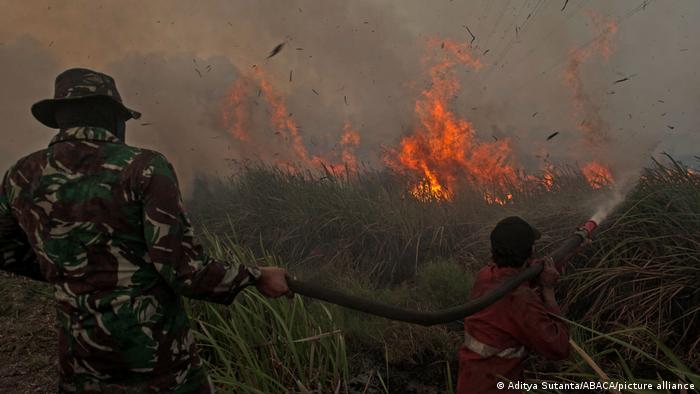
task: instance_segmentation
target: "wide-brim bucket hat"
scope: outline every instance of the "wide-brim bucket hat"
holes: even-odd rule
[[[106,74],[83,68],[72,68],[63,72],[56,77],[55,83],[54,98],[42,100],[34,104],[31,108],[32,115],[41,123],[51,128],[59,128],[55,118],[55,110],[60,103],[90,100],[103,101],[114,106],[117,110],[121,111],[126,120],[140,118],[140,113],[125,106],[117,89],[114,79]]]

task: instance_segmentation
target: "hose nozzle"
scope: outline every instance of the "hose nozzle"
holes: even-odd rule
[[[578,227],[575,233],[576,235],[580,236],[583,241],[590,240],[592,236],[593,231],[599,226],[593,219],[590,219],[584,223],[581,227]]]
[[[598,226],[598,225],[594,220],[590,219],[585,223],[584,224],[581,228],[587,232],[589,238],[591,236],[593,232]]]

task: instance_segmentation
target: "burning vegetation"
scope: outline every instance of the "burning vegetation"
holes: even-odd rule
[[[385,147],[383,162],[388,168],[416,179],[407,188],[408,193],[420,201],[450,201],[463,189],[477,190],[488,204],[504,205],[512,201],[519,191],[539,186],[551,191],[556,175],[553,164],[547,160],[542,161],[539,174],[527,174],[516,157],[509,138],[482,139],[471,121],[453,109],[453,100],[462,90],[456,72],[464,68],[475,73],[488,66],[479,57],[471,43],[436,38],[427,40],[424,62],[429,85],[419,93],[414,105],[415,122],[409,134],[404,136],[395,147]],[[230,135],[246,147],[257,152],[259,157],[291,170],[326,167],[331,169],[344,168],[357,171],[358,161],[355,153],[360,144],[360,132],[347,120],[342,127],[342,135],[334,150],[329,153],[320,152],[310,153],[303,140],[300,128],[285,103],[283,95],[275,89],[261,67],[254,66],[252,70],[235,81],[222,105],[222,120]],[[585,90],[581,70],[581,65],[597,56],[606,59],[613,51],[613,38],[617,30],[615,22],[596,14],[590,14],[597,35],[588,45],[571,50],[563,79],[571,92],[574,110],[572,116],[592,157],[601,156],[601,151],[609,142],[609,125],[604,121],[599,107]],[[591,188],[596,189],[612,186],[614,182],[613,172],[602,156],[581,165],[580,170]],[[277,151],[273,153],[260,137],[252,138],[248,130],[267,130],[270,127],[277,141],[272,144]],[[547,138],[548,142],[559,133],[555,132]]]
[[[409,172],[420,178],[420,182],[411,188],[411,194],[421,200],[450,200],[461,182],[483,191],[484,198],[489,202],[504,203],[511,195],[508,189],[518,178],[513,163],[513,157],[508,138],[493,142],[480,140],[471,122],[450,110],[451,99],[458,93],[460,87],[454,69],[463,64],[477,72],[482,66],[481,61],[475,57],[469,44],[450,41],[430,40],[429,53],[436,53],[435,58],[426,59],[426,63],[432,63],[429,68],[430,86],[422,92],[415,105],[415,110],[418,121],[412,134],[403,138],[398,148],[386,152],[385,161],[389,167],[400,172]]]
[[[290,170],[296,170],[326,166],[331,169],[343,167],[353,171],[357,170],[358,162],[355,152],[360,143],[360,135],[357,129],[347,120],[343,126],[342,136],[339,143],[341,150],[334,155],[311,154],[304,143],[301,133],[301,129],[286,105],[283,95],[276,90],[262,69],[256,66],[252,71],[236,80],[222,103],[221,114],[222,123],[232,137],[239,141],[247,149],[254,149],[263,160],[270,160],[274,163]],[[271,129],[274,139],[269,135],[252,137],[248,130],[268,130]],[[270,151],[267,147],[271,138],[278,151],[270,155]],[[262,115],[264,119],[253,119]]]

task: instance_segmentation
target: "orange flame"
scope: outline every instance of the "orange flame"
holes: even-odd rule
[[[590,186],[595,189],[599,189],[613,184],[614,180],[612,174],[609,169],[605,166],[599,163],[594,161],[588,163],[581,168],[581,172],[586,179]]]
[[[553,191],[555,184],[555,175],[556,177],[554,165],[549,161],[545,160],[542,165],[542,172],[541,183],[547,191]]]
[[[509,200],[507,186],[517,181],[516,171],[512,165],[512,152],[508,139],[491,142],[480,141],[476,136],[473,126],[467,119],[461,118],[449,109],[449,103],[459,89],[459,83],[453,72],[455,66],[462,64],[477,70],[482,67],[480,60],[474,57],[468,44],[462,44],[449,40],[441,41],[436,39],[428,41],[430,47],[440,46],[438,61],[428,69],[432,84],[428,89],[424,90],[414,106],[419,122],[412,135],[403,138],[398,149],[388,152],[385,161],[389,167],[402,172],[408,172],[420,176],[423,180],[412,189],[411,193],[419,199],[451,199],[459,179],[489,191],[484,197],[488,203],[504,203]]]
[[[287,109],[282,95],[276,92],[273,88],[271,83],[263,76],[261,71],[257,71],[258,80],[262,94],[271,108],[271,112],[270,117],[272,125],[277,131],[283,133],[291,145],[291,148],[296,155],[297,159],[304,165],[318,165],[322,160],[317,157],[310,157],[300,135],[298,126]]]
[[[250,100],[247,100],[247,93],[249,80],[245,78],[239,78],[234,83],[227,96],[222,103],[222,120],[224,125],[235,138],[242,141],[250,141],[250,137],[245,130],[245,126],[248,121],[248,115],[250,111]]]
[[[223,123],[232,136],[243,143],[250,144],[254,143],[247,129],[255,128],[251,116],[256,106],[251,104],[258,102],[250,96],[256,94],[267,104],[269,111],[269,121],[275,135],[279,136],[286,144],[293,158],[291,163],[278,158],[276,163],[292,171],[300,164],[306,167],[318,167],[325,162],[333,167],[330,160],[320,156],[310,154],[304,144],[298,125],[287,109],[284,98],[273,86],[260,68],[256,69],[240,77],[233,84],[227,96],[223,99],[221,114]],[[360,142],[359,132],[347,121],[340,144],[342,148],[341,159],[354,171],[357,167],[357,161],[354,152]]]
[[[606,60],[613,53],[613,38],[617,31],[617,25],[614,19],[607,20],[597,13],[590,13],[597,35],[590,44],[578,49],[571,51],[565,74],[565,81],[572,91],[576,118],[582,119],[576,127],[581,131],[588,146],[593,149],[598,149],[609,141],[609,125],[602,117],[599,104],[584,90],[580,68],[582,64],[596,54]],[[597,189],[612,184],[613,178],[610,169],[605,165],[597,161],[593,161],[583,166],[582,171],[590,186]]]
[[[584,118],[577,126],[584,136],[587,143],[592,147],[598,147],[608,141],[608,131],[609,127],[600,114],[600,106],[584,91],[580,68],[583,63],[594,55],[599,54],[602,58],[607,59],[613,51],[612,40],[617,31],[617,25],[614,19],[606,20],[597,14],[591,12],[590,16],[595,26],[597,35],[595,39],[588,45],[571,51],[565,73],[565,81],[572,91],[576,118]]]
[[[510,202],[512,201],[513,195],[510,193],[506,193],[504,198],[500,198],[492,195],[489,193],[484,193],[484,198],[487,203],[492,204],[505,205]]]
[[[354,128],[350,122],[346,122],[343,129],[343,134],[341,138],[342,154],[342,164],[346,165],[350,169],[357,172],[358,166],[358,161],[355,155],[355,149],[359,146],[360,140],[359,132]]]

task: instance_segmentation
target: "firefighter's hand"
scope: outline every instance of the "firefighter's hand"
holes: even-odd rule
[[[556,268],[552,259],[551,258],[547,258],[542,260],[544,266],[543,270],[538,277],[538,283],[541,287],[546,288],[551,288],[555,286],[559,279],[560,275]]]
[[[260,293],[269,298],[277,298],[284,295],[291,297],[292,293],[288,286],[286,278],[287,273],[286,269],[278,267],[260,267],[261,275],[256,282],[256,287]]]

